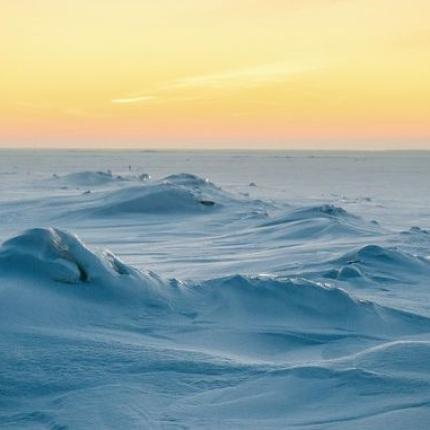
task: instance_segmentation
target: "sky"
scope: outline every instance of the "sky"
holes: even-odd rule
[[[430,0],[63,0],[0,0],[0,147],[122,148],[269,149],[430,149]]]

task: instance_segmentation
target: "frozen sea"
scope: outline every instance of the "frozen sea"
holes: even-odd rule
[[[361,430],[368,429],[427,430],[430,426],[430,152],[195,151],[191,152],[122,151],[60,151],[0,150],[0,401],[0,429],[324,429]]]

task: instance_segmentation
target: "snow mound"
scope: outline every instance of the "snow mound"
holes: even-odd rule
[[[391,342],[385,343],[356,354],[352,360],[352,364],[356,367],[364,369],[391,372],[398,374],[419,374],[430,375],[430,342],[426,341],[410,341],[398,340]]]
[[[419,227],[420,226],[412,226],[409,230],[403,231],[402,230],[401,234],[410,235],[417,235],[430,236],[430,231],[427,230]]]
[[[365,235],[372,235],[377,231],[378,227],[374,224],[366,222],[359,217],[346,211],[345,209],[328,204],[323,205],[295,209],[262,224],[260,226],[266,234],[276,235],[284,239],[300,239],[326,237],[335,237]]]
[[[123,263],[112,254],[105,252],[103,258],[98,257],[83,244],[78,237],[55,228],[37,228],[26,231],[21,235],[4,242],[0,250],[0,266],[3,271],[14,271],[28,274],[39,274],[50,278],[55,281],[69,283],[88,282],[114,275],[133,275],[134,271]]]
[[[292,215],[290,219],[299,219],[321,217],[357,219],[358,217],[348,212],[344,209],[330,204],[324,204],[324,205],[309,207],[311,208],[304,208],[296,210]]]
[[[180,214],[195,214],[212,212],[222,207],[239,203],[239,199],[217,187],[209,181],[190,174],[171,175],[160,181],[148,183],[144,185],[125,188],[105,194],[101,200],[97,201],[94,207],[84,210],[92,215],[99,217],[106,217],[130,214],[155,214],[159,215]]]
[[[389,423],[391,429],[409,429],[409,424],[414,418],[423,425],[416,427],[425,430],[429,415],[427,409],[430,387],[427,375],[423,374],[423,379],[419,381],[409,378],[391,377],[382,373],[355,368],[341,369],[319,366],[305,366],[293,367],[277,370],[270,370],[233,386],[216,388],[199,395],[183,399],[168,410],[169,416],[179,417],[186,423],[192,423],[195,416],[201,417],[197,424],[202,428],[217,428],[217,423],[221,421],[225,425],[221,428],[236,428],[235,423],[240,422],[243,428],[265,428],[269,429],[290,428],[323,429],[335,428],[344,429],[378,429]]]
[[[179,185],[192,186],[197,187],[207,185],[218,188],[206,178],[202,178],[196,175],[188,173],[182,173],[170,175],[164,178],[163,182],[168,183]]]
[[[203,212],[214,208],[216,204],[214,201],[202,196],[194,193],[188,189],[167,184],[158,184],[139,187],[129,187],[106,196],[105,201],[97,208],[92,213],[97,216],[111,216],[119,214],[128,214],[145,213],[154,214],[187,213]]]
[[[324,204],[324,205],[300,208],[294,210],[279,218],[265,224],[266,225],[274,225],[291,222],[298,221],[317,219],[323,218],[324,219],[338,219],[336,220],[344,219],[348,220],[353,219],[358,219],[360,218],[348,212],[344,209],[330,204]]]
[[[37,228],[26,231],[20,235],[4,242],[0,248],[0,277],[16,277],[34,282],[40,281],[57,284],[80,284],[81,288],[68,289],[78,294],[90,294],[91,298],[98,300],[109,297],[122,298],[126,297],[133,300],[141,299],[149,304],[154,302],[161,303],[166,301],[167,284],[152,272],[140,271],[124,263],[110,251],[105,250],[98,255],[90,250],[77,236],[55,228]]]
[[[329,273],[329,277],[343,280],[347,280],[353,278],[364,278],[379,282],[406,281],[409,277],[426,276],[430,276],[430,262],[424,258],[407,253],[395,248],[391,248],[374,245],[367,245],[358,249],[348,253],[333,262],[338,267]]]
[[[392,333],[412,333],[430,330],[430,321],[423,317],[381,306],[371,302],[355,298],[342,289],[302,279],[291,279],[277,280],[270,278],[251,278],[237,275],[235,276],[207,281],[196,288],[202,296],[201,301],[207,304],[206,318],[233,322],[237,326],[250,323],[257,324],[261,322],[280,325],[293,330],[306,331],[320,331],[328,328],[339,331],[385,335]],[[196,307],[201,309],[206,305],[202,304]]]

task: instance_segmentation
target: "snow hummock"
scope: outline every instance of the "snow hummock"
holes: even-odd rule
[[[126,299],[139,302],[166,304],[166,296],[168,290],[161,278],[149,271],[138,270],[126,264],[107,249],[97,254],[90,250],[76,235],[52,227],[50,228],[37,228],[26,231],[19,235],[4,242],[0,248],[0,278],[18,277],[29,282],[40,281],[74,285],[67,290],[77,295],[88,295],[92,300],[121,299]]]
[[[410,254],[394,247],[385,247],[377,245],[367,245],[356,250],[347,253],[332,263],[339,268],[331,274],[339,279],[358,278],[362,277],[379,282],[389,283],[402,281],[410,277],[430,276],[430,262],[424,258]]]
[[[284,238],[296,238],[300,239],[325,237],[329,236],[334,237],[373,235],[379,228],[372,223],[364,221],[362,218],[349,212],[342,208],[329,204],[324,204],[316,206],[295,208],[262,223],[260,227],[265,231],[273,235],[280,235]]]
[[[115,276],[132,276],[135,272],[112,254],[107,252],[99,257],[87,248],[77,236],[54,228],[36,228],[27,231],[20,235],[4,242],[0,250],[0,266],[3,271],[19,273],[24,273],[28,276],[37,275],[47,276],[55,281],[67,283],[90,282]]]
[[[136,186],[130,186],[113,191],[106,192],[101,198],[97,197],[93,205],[79,212],[83,214],[94,217],[112,217],[122,215],[145,214],[167,215],[184,214],[196,214],[211,213],[225,207],[240,205],[243,200],[223,190],[207,180],[191,174],[178,174],[169,176],[163,179]]]
[[[415,315],[384,307],[368,301],[357,299],[344,290],[324,284],[303,279],[290,279],[252,278],[236,275],[236,276],[212,280],[202,284],[198,290],[203,296],[202,301],[210,305],[210,312],[205,318],[209,319],[213,318],[225,321],[232,321],[237,327],[246,324],[251,318],[254,323],[262,321],[280,325],[290,330],[307,331],[319,331],[325,328],[335,331],[351,332],[370,335],[405,332],[406,333],[430,330],[430,320]]]

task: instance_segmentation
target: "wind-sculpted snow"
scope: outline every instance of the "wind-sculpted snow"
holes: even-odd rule
[[[0,249],[0,266],[3,271],[29,276],[38,275],[45,276],[55,281],[67,283],[90,282],[101,280],[114,276],[135,276],[137,272],[123,263],[111,253],[106,252],[100,257],[89,250],[78,237],[55,228],[36,228],[25,232],[21,235],[5,241]]]
[[[411,278],[419,278],[426,277],[430,280],[430,262],[422,257],[412,255],[395,248],[384,247],[377,245],[368,245],[348,253],[333,262],[336,268],[328,273],[326,276],[342,280],[347,280],[355,278],[383,283],[404,282],[411,281]]]
[[[77,236],[54,228],[36,228],[25,232],[21,235],[4,242],[0,249],[0,279],[6,277],[20,278],[30,282],[52,282],[60,284],[73,284],[68,288],[56,288],[57,293],[62,291],[79,296],[86,296],[97,301],[126,299],[129,303],[135,301],[148,304],[157,303],[161,305],[166,303],[167,287],[160,278],[151,272],[139,271],[124,263],[112,253],[105,249],[99,256],[87,248]]]
[[[430,341],[407,341],[399,340],[397,341],[389,342],[382,344],[361,352],[348,359],[347,365],[351,365],[364,369],[384,372],[393,375],[399,373],[403,375],[418,376],[422,374],[427,374],[430,380]]]
[[[202,284],[196,291],[202,296],[200,309],[208,308],[205,318],[229,321],[236,326],[247,325],[252,320],[254,325],[260,322],[273,324],[294,330],[305,331],[320,331],[326,329],[343,332],[366,333],[370,335],[389,335],[389,333],[430,331],[430,320],[412,314],[386,308],[367,301],[355,298],[342,289],[302,279],[290,279],[278,280],[267,278],[251,278],[239,276],[212,280]]]
[[[269,226],[300,221],[322,219],[331,219],[339,222],[343,220],[348,221],[357,220],[358,217],[348,212],[343,208],[327,204],[326,205],[306,207],[295,209],[280,217],[264,224],[265,226]]]
[[[23,358],[17,361],[14,351],[4,351],[0,379],[10,381],[0,397],[5,413],[0,415],[0,424],[6,428],[43,426],[85,428],[90,420],[99,427],[162,428],[176,422],[191,428],[286,428],[297,425],[303,428],[326,428],[334,423],[342,423],[342,428],[376,428],[387,421],[386,414],[400,414],[391,427],[401,430],[410,418],[409,410],[414,409],[414,423],[427,422],[430,397],[430,380],[428,373],[429,343],[425,341],[406,341],[398,337],[430,334],[430,319],[363,300],[330,285],[299,278],[252,277],[239,275],[198,282],[163,279],[153,273],[135,269],[106,250],[98,254],[92,251],[75,235],[53,228],[31,229],[3,243],[0,249],[0,322],[6,342],[12,334],[20,341]],[[347,267],[360,263],[425,269],[427,262],[398,251],[367,245],[334,261]],[[39,372],[30,371],[33,360],[41,364]],[[99,420],[104,413],[110,416],[109,427]],[[37,406],[26,405],[23,393]],[[175,376],[174,389],[169,381],[173,371]],[[13,414],[18,404],[22,414]]]
[[[168,175],[162,182],[173,184],[187,186],[197,188],[203,186],[208,186],[211,188],[218,188],[211,182],[206,178],[202,178],[196,175],[188,173],[182,173],[178,174]]]
[[[349,220],[353,220],[358,219],[358,217],[348,212],[343,208],[328,204],[319,206],[307,207],[296,209],[287,214],[283,217],[277,220],[272,221],[267,223],[267,225],[274,225],[286,222],[300,221],[308,219],[318,219]]]
[[[149,182],[143,185],[128,187],[115,191],[108,192],[100,198],[96,198],[93,205],[88,208],[82,210],[81,214],[99,217],[111,217],[123,215],[151,214],[156,215],[195,214],[212,213],[223,207],[246,205],[246,200],[242,199],[224,191],[209,181],[190,174],[171,175],[160,181]]]
[[[428,430],[430,419],[430,230],[427,185],[430,181],[429,158],[424,154],[320,154],[244,153],[68,152],[39,154],[7,151],[0,158],[0,362],[0,429],[18,429],[197,429],[410,430]],[[196,171],[200,176],[184,173],[170,175],[176,171]],[[137,174],[148,170],[156,179]]]
[[[291,331],[316,332],[326,330],[385,336],[391,333],[407,333],[430,331],[430,323],[427,319],[387,308],[353,297],[341,289],[303,279],[290,279],[278,280],[267,277],[251,277],[237,276],[211,280],[199,283],[163,280],[153,273],[138,270],[124,263],[108,250],[98,255],[85,246],[77,236],[54,228],[30,230],[5,242],[0,249],[0,276],[12,276],[64,284],[74,284],[73,294],[103,302],[108,298],[120,298],[128,304],[139,303],[143,306],[156,303],[167,307],[169,314],[173,313],[193,315],[194,320],[210,320],[239,327],[248,326],[250,319],[255,324],[275,324]]]
[[[430,231],[421,228],[417,226],[414,226],[409,229],[410,230],[404,231],[402,231],[401,234],[402,234],[414,237],[423,237],[429,239],[430,239]]]
[[[327,367],[316,366],[300,366],[265,372],[232,387],[223,387],[187,398],[175,405],[174,409],[168,411],[172,417],[180,418],[191,427],[215,429],[246,428],[258,422],[259,428],[277,429],[284,428],[331,429],[378,429],[388,425],[392,428],[409,430],[410,422],[415,422],[414,428],[425,429],[429,419],[430,379],[427,372],[421,369],[412,377],[390,374],[387,369],[369,366],[368,370],[354,367],[343,368],[331,365]]]
[[[323,238],[325,237],[338,238],[353,236],[373,235],[380,230],[376,224],[371,222],[366,222],[359,217],[346,211],[342,208],[327,204],[319,206],[304,207],[288,211],[285,215],[278,216],[271,220],[265,222],[260,226],[268,235],[284,238],[304,240],[314,238]]]
[[[186,188],[166,183],[167,184],[161,184],[136,187],[131,187],[112,193],[106,197],[99,207],[93,211],[93,215],[100,216],[114,216],[120,214],[136,214],[140,213],[147,214],[197,213],[201,213],[216,210],[216,203],[199,193],[198,194]]]

